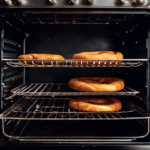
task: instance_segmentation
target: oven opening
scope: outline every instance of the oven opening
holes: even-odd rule
[[[1,18],[2,22],[1,26],[2,72],[1,78],[2,82],[1,108],[3,113],[0,116],[2,120],[2,132],[7,138],[23,141],[113,141],[129,141],[145,139],[149,137],[149,71],[149,51],[150,47],[149,16],[144,14],[82,14],[36,13],[15,13],[11,14],[4,14]],[[125,80],[125,86],[123,90],[115,92],[84,92],[72,90],[68,86],[68,82],[72,79],[78,77],[106,77],[119,78]],[[69,100],[72,98],[80,98],[83,97],[92,97],[96,98],[105,97],[112,97],[120,100],[122,104],[122,109],[116,112],[88,112],[76,110],[69,107]],[[72,60],[71,57],[75,54],[82,52],[92,52],[95,51],[113,51],[120,52],[125,56],[120,64],[118,60],[112,67],[112,60],[105,60],[101,65],[101,61],[97,60],[87,61],[89,60]],[[65,60],[51,60],[49,65],[45,60],[40,60],[41,64],[37,64],[35,60],[17,60],[18,56],[24,54],[30,53],[57,54],[64,56]]]

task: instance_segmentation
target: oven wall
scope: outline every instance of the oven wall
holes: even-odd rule
[[[63,55],[65,59],[71,59],[72,56],[76,53],[94,51],[122,51],[122,46],[119,38],[115,35],[116,33],[115,29],[117,28],[116,25],[88,25],[84,24],[78,25],[66,25],[60,24],[62,25],[55,24],[57,25],[34,25],[34,26],[30,28],[30,36],[27,38],[26,53],[47,53],[58,54]]]
[[[118,51],[122,52],[122,40],[116,34],[116,25],[107,26],[105,25],[84,25],[36,25],[30,28],[30,35],[27,39],[26,48],[26,53],[42,53],[59,54],[63,56],[67,59],[71,59],[74,54],[82,52],[95,51]],[[110,68],[56,68],[27,68],[27,82],[40,82],[44,83],[49,82],[58,82],[60,83],[67,82],[71,79],[77,77],[89,77],[96,76],[121,77],[120,73],[122,69]]]
[[[124,56],[127,58],[139,59],[150,58],[150,37],[149,35],[150,31],[150,27],[149,16],[147,15],[132,15],[131,19],[129,20],[127,24],[124,24],[121,31],[120,30],[120,35],[123,39],[124,51]],[[142,102],[138,101],[134,101],[134,103],[135,103],[141,107],[142,105],[141,103],[143,102],[145,106],[144,106],[143,110],[144,109],[148,112],[150,112],[149,95],[149,87],[150,89],[149,83],[150,85],[149,78],[150,74],[149,73],[149,66],[150,68],[149,61],[145,64],[139,67],[125,69],[125,75],[124,77],[127,85],[140,91],[140,94],[137,96],[143,97]]]
[[[0,19],[1,35],[1,110],[3,113],[3,110],[13,103],[13,99],[12,101],[8,100],[5,99],[10,96],[10,90],[23,83],[23,68],[12,68],[8,66],[3,62],[2,63],[2,59],[16,59],[18,56],[19,55],[23,53],[24,45],[24,40],[25,36],[22,25],[13,14],[4,14],[6,15],[1,15]]]

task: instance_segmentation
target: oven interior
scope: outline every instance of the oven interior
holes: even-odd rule
[[[141,14],[96,14],[68,13],[64,14],[54,13],[10,13],[1,15],[1,59],[2,63],[1,68],[1,113],[5,111],[6,118],[2,118],[2,131],[6,139],[28,141],[73,141],[131,141],[135,140],[140,141],[148,141],[149,137],[149,79],[150,31],[149,33],[150,26],[149,15]],[[102,113],[98,114],[73,112],[68,108],[68,102],[70,98],[83,97],[87,95],[77,94],[64,95],[65,92],[71,92],[67,85],[68,81],[73,78],[80,77],[98,77],[115,77],[124,79],[127,87],[130,87],[125,90],[124,95],[119,95],[115,94],[110,96],[116,98],[122,101],[123,107],[122,113]],[[70,59],[74,54],[87,51],[117,51],[123,53],[125,59],[137,59],[136,65],[123,66],[109,67],[80,66],[76,65],[75,67],[71,66],[46,67],[10,67],[5,59],[16,59],[20,54],[35,53],[60,54],[66,59]],[[16,95],[11,97],[11,90],[23,84],[38,83],[38,87],[42,89],[48,83],[47,90],[55,94],[50,96],[32,96]],[[111,97],[108,95],[93,95],[87,94],[88,97]],[[129,94],[130,88],[140,92],[137,94]],[[43,106],[42,111],[37,111],[36,105]],[[30,113],[25,112],[30,108]],[[45,114],[41,113],[44,111],[48,113]],[[64,94],[59,95],[59,91]],[[40,119],[42,118],[52,118],[50,119]],[[17,107],[13,104],[18,103]],[[61,82],[66,85],[60,85]],[[54,84],[51,89],[52,82]],[[65,112],[63,115],[61,112]]]

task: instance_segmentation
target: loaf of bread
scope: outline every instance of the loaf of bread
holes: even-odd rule
[[[75,78],[70,80],[68,84],[69,87],[74,90],[80,91],[95,92],[100,91],[98,92],[102,91],[104,92],[107,91],[118,91],[123,89],[124,87],[124,80],[122,79],[117,78],[101,77],[84,77],[80,78]]]
[[[38,59],[36,60],[41,59],[55,59],[64,60],[64,57],[60,55],[52,54],[24,54],[26,55],[22,55],[18,56],[18,59]],[[35,64],[42,64],[42,62],[40,61],[34,61]],[[51,64],[51,61],[42,61],[47,64]],[[26,61],[26,63],[31,64],[32,64],[32,61]],[[23,63],[25,63],[24,61]]]
[[[92,60],[97,59],[97,60],[100,59],[110,59],[114,60],[112,59],[116,60],[119,59],[123,59],[123,54],[119,52],[109,51],[96,51],[94,52],[84,52],[76,54],[72,56],[72,59],[94,59]],[[104,65],[102,64],[109,65],[117,65],[121,63],[123,61],[95,61],[94,64],[100,64]],[[88,61],[89,64],[91,64],[94,62],[92,61]],[[85,64],[88,62],[84,61],[81,63]]]
[[[74,108],[72,109],[78,110],[92,112],[114,112],[122,109],[122,105],[120,101],[114,98],[110,98],[106,97],[108,98],[85,98],[75,99],[71,99],[69,102],[69,107]]]

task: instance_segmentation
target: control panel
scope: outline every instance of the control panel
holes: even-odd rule
[[[0,7],[41,7],[49,7],[66,8],[93,8],[110,7],[134,7],[132,8],[139,7],[146,7],[150,6],[150,0],[0,0]]]

